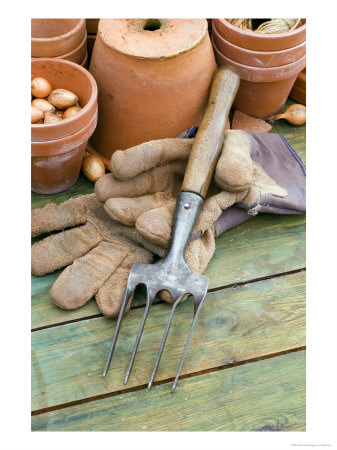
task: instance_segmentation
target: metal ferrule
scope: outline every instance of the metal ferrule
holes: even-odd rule
[[[184,255],[187,244],[192,233],[193,227],[196,221],[204,201],[202,197],[195,193],[189,192],[181,192],[177,199],[174,221],[172,232],[172,238],[171,247],[167,258],[175,260],[181,258],[185,259]]]

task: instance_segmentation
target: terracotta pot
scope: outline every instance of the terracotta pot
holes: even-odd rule
[[[80,64],[84,61],[87,51],[87,35],[85,34],[83,39],[79,46],[78,46],[70,52],[60,56],[56,56],[56,58],[68,60],[74,62],[78,64]]]
[[[90,63],[91,57],[94,45],[96,38],[96,34],[88,34],[87,37],[87,47],[88,59],[90,65]]]
[[[298,74],[306,66],[306,57],[305,55],[300,59],[290,64],[277,67],[262,68],[244,65],[223,56],[216,46],[213,40],[213,46],[215,53],[216,60],[219,65],[230,65],[235,67],[239,70],[240,76],[240,87],[234,102],[233,107],[246,114],[257,118],[261,118],[265,119],[279,112],[285,103]]]
[[[89,63],[88,58],[88,54],[87,51],[84,59],[81,63],[80,65],[86,69],[88,69],[89,66],[88,61]]]
[[[39,58],[32,60],[32,76],[43,76],[50,81],[55,88],[62,87],[73,91],[78,95],[83,109],[79,114],[70,119],[54,124],[31,125],[32,136],[31,149],[31,188],[34,192],[50,194],[64,191],[75,183],[79,174],[83,157],[88,140],[94,131],[97,123],[97,87],[95,81],[90,73],[79,65],[69,61],[53,58]]]
[[[297,102],[301,104],[306,105],[306,68],[304,68],[298,75],[290,93],[289,96],[291,98]]]
[[[31,61],[31,79],[40,76],[45,77],[52,85],[54,89],[61,88],[67,89],[75,93],[79,98],[79,103],[82,108],[81,112],[70,119],[53,124],[43,125],[31,124],[31,142],[43,142],[49,140],[53,140],[73,134],[79,131],[90,122],[97,110],[97,86],[95,80],[89,72],[77,64],[68,61],[51,58],[38,58]]]
[[[101,19],[86,19],[86,29],[88,34],[97,34],[99,20]]]
[[[223,38],[218,32],[214,25],[212,35],[213,41],[219,51],[225,56],[239,63],[256,67],[274,67],[286,65],[296,61],[301,58],[306,54],[306,41],[294,47],[288,49],[277,51],[260,51],[252,50],[237,46]]]
[[[67,54],[80,45],[86,34],[86,24],[85,19],[31,19],[31,56],[36,57],[54,57]]]
[[[285,50],[289,48],[297,46],[306,41],[306,24],[305,19],[301,19],[302,25],[295,29],[284,33],[270,33],[272,34],[257,33],[250,31],[240,29],[232,25],[225,19],[213,19],[213,28],[215,27],[219,35],[221,36],[226,40],[237,46],[248,49],[260,51],[276,51]]]
[[[208,97],[211,82],[216,66],[213,52],[207,29],[207,19],[100,19],[98,30],[89,69],[97,81],[99,95],[98,99],[100,111],[97,128],[90,141],[92,152],[96,151],[105,158],[105,163],[109,164],[112,153],[118,149],[125,149],[149,140],[176,136],[190,127],[200,123]]]

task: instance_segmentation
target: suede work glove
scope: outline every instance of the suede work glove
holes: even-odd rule
[[[177,194],[180,190],[187,160],[193,144],[193,138],[166,139],[150,141],[123,151],[117,151],[112,155],[110,167],[111,173],[104,176],[96,182],[95,191],[97,197],[104,205],[105,210],[113,220],[128,226],[135,227],[138,232],[148,240],[167,250],[170,240],[172,223]],[[226,132],[222,150],[208,194],[194,229],[192,239],[187,248],[187,261],[195,261],[190,269],[199,273],[203,272],[212,256],[215,248],[214,239],[216,232],[215,224],[226,209],[235,204],[240,204],[249,209],[264,202],[268,198],[282,198],[287,196],[287,190],[273,180],[261,166],[251,159],[251,138],[246,132],[230,130]],[[244,212],[237,223],[247,219]],[[193,252],[194,258],[189,256]]]
[[[116,317],[119,311],[129,273],[134,262],[151,263],[154,251],[158,251],[157,246],[147,243],[148,250],[136,243],[145,241],[142,237],[137,235],[137,231],[114,222],[105,212],[102,205],[97,200],[94,193],[73,198],[59,205],[49,204],[42,208],[32,211],[32,237],[58,230],[65,230],[58,233],[53,234],[35,243],[31,250],[31,259],[32,273],[39,276],[67,266],[54,283],[50,292],[51,300],[58,306],[64,309],[76,309],[87,303],[94,295],[101,313],[108,317]]]

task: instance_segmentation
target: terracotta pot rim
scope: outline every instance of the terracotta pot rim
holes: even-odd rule
[[[238,53],[242,53],[252,58],[255,57],[259,60],[259,58],[270,57],[275,55],[276,59],[280,58],[285,57],[289,54],[295,53],[296,55],[297,50],[301,50],[301,47],[304,47],[304,51],[305,53],[306,41],[304,41],[296,46],[285,49],[272,51],[266,51],[254,50],[238,46],[224,38],[218,31],[215,24],[212,29],[212,42],[214,42],[214,36],[225,46]],[[266,65],[262,60],[259,65],[261,66],[255,65],[252,67],[277,67],[275,66]],[[284,65],[290,64],[286,61]],[[227,55],[223,55],[227,57]]]
[[[104,26],[104,19],[100,19],[98,26],[97,36],[99,35],[100,39],[102,40],[103,44],[112,50],[119,54],[135,60],[146,61],[163,61],[170,60],[175,58],[180,57],[185,54],[186,55],[188,54],[200,45],[205,39],[208,34],[207,20],[205,19],[206,23],[203,34],[199,40],[195,42],[192,46],[185,50],[176,53],[171,55],[159,56],[147,56],[135,55],[132,53],[125,51],[123,51],[111,43],[107,43],[102,37],[102,34],[100,28]]]
[[[59,63],[61,62],[66,65],[70,65],[74,67],[78,70],[85,74],[92,87],[92,94],[88,102],[77,115],[64,121],[59,122],[54,124],[31,124],[31,130],[36,131],[42,127],[51,131],[49,133],[56,132],[64,127],[65,122],[67,122],[67,127],[70,126],[80,120],[84,114],[88,113],[95,105],[97,102],[97,86],[96,82],[94,78],[88,70],[83,67],[79,64],[66,60],[55,58],[36,58],[34,59],[40,62],[52,63],[56,61]],[[67,133],[61,136],[64,137],[71,135],[73,133]],[[44,139],[43,141],[33,141],[36,142],[48,142]],[[84,61],[84,63],[87,58],[87,53]],[[52,141],[56,139],[51,139]],[[96,107],[97,110],[97,104]]]
[[[97,123],[98,111],[96,110],[95,114],[87,124],[86,126],[85,126],[75,133],[64,137],[48,141],[34,142],[33,140],[31,143],[31,157],[45,157],[61,155],[70,151],[76,146],[78,146],[90,138],[95,128]]]
[[[85,19],[79,19],[79,21],[77,25],[72,29],[68,32],[61,35],[55,36],[51,38],[35,38],[31,37],[31,42],[34,43],[42,43],[47,42],[45,43],[53,42],[66,38],[67,38],[76,33],[83,25],[83,22],[85,25]]]
[[[87,35],[85,35],[84,38],[78,46],[69,52],[65,54],[59,56],[55,56],[56,59],[67,59],[75,53],[81,49],[81,48],[86,46],[87,39]]]
[[[246,81],[265,82],[269,82],[281,80],[290,78],[301,71],[305,65],[306,59],[306,55],[294,62],[286,65],[281,66],[269,67],[259,67],[249,66],[235,61],[222,54],[216,46],[212,36],[212,42],[215,53],[227,63],[225,64],[231,65],[239,69],[241,78]],[[282,76],[282,72],[286,71],[286,76]]]
[[[224,24],[226,21],[225,25],[229,28],[234,31],[238,31],[240,33],[244,35],[251,36],[255,36],[258,38],[274,39],[281,38],[285,36],[289,36],[294,35],[300,33],[305,27],[306,29],[306,23],[303,24],[296,28],[292,30],[280,33],[255,33],[254,31],[239,29],[241,28],[236,27],[229,22],[225,19],[215,19],[220,21]]]
[[[88,56],[88,52],[86,52],[86,54],[83,60],[79,65],[83,67],[84,69],[85,67],[86,62],[87,64]]]

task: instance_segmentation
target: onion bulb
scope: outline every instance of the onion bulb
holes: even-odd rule
[[[86,152],[83,161],[82,166],[82,170],[84,174],[90,181],[95,182],[101,177],[105,174],[105,166],[103,162],[98,156],[90,154],[91,153]]]
[[[32,124],[36,123],[42,119],[44,118],[45,113],[39,109],[35,107],[32,104],[31,109],[31,122]]]
[[[44,124],[54,124],[62,121],[62,117],[61,117],[53,112],[49,111],[48,110],[45,114],[44,119]]]
[[[55,107],[48,102],[47,100],[40,98],[36,98],[31,102],[32,106],[33,106],[40,110],[45,112],[49,111],[53,112],[55,111]]]
[[[52,85],[45,79],[41,77],[35,77],[31,82],[31,93],[34,97],[41,98],[47,97],[52,91]]]
[[[59,109],[65,109],[74,105],[78,102],[78,98],[75,94],[68,90],[64,89],[56,89],[52,91],[48,97],[48,101],[54,106]]]
[[[272,117],[269,120],[272,122],[276,120],[283,119],[287,120],[290,124],[295,125],[301,125],[305,123],[306,121],[306,108],[304,105],[298,104],[293,104],[287,108],[285,112]]]
[[[67,108],[64,112],[63,119],[67,119],[72,117],[76,115],[80,112],[82,108],[78,105],[77,105]]]

